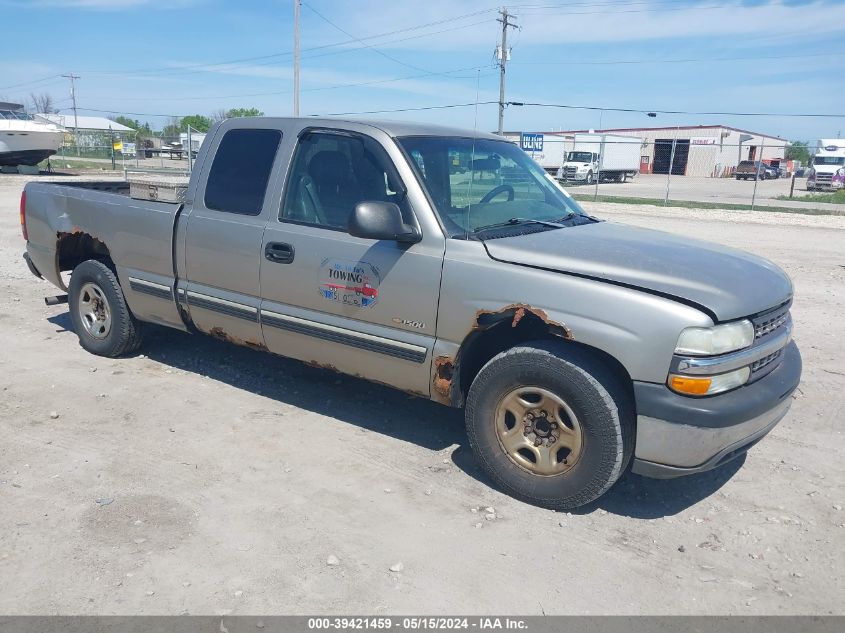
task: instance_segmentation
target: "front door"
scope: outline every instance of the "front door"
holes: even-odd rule
[[[358,202],[376,200],[396,202],[402,209],[407,223],[418,225],[397,172],[383,148],[371,137],[343,132],[317,131],[304,134],[296,146],[277,222],[272,217],[264,233],[260,277],[262,298],[261,319],[265,342],[271,351],[395,386],[408,391],[429,395],[431,354],[436,327],[437,303],[445,242],[442,235],[424,234],[421,242],[406,246],[393,241],[356,238],[346,233],[347,219]]]

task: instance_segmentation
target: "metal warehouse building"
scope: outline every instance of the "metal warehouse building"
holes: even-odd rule
[[[561,136],[571,138],[580,133],[615,134],[638,137],[643,140],[640,162],[640,173],[667,174],[671,168],[672,174],[705,177],[723,177],[731,175],[741,160],[761,160],[776,167],[785,161],[785,151],[790,142],[780,137],[722,125],[701,125],[646,128],[624,128],[593,130],[576,130],[545,133],[546,138]]]

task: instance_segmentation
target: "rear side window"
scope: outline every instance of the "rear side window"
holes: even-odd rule
[[[273,163],[281,138],[281,132],[277,130],[261,129],[235,129],[225,133],[219,145],[212,164],[205,191],[205,206],[210,209],[245,215],[260,215]]]

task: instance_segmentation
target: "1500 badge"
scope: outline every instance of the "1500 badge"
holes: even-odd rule
[[[346,305],[361,307],[370,307],[378,303],[379,293],[380,277],[377,270],[371,264],[364,262],[351,262],[338,260],[331,258],[326,258],[321,263],[318,282],[320,294],[326,299]]]
[[[426,325],[424,322],[406,319],[396,317],[391,320],[398,325],[420,329],[425,329]]]

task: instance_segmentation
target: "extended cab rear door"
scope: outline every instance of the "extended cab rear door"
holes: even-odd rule
[[[391,139],[379,131],[379,140],[352,128],[304,130],[297,139],[279,208],[274,209],[264,234],[260,278],[262,296],[261,319],[265,342],[271,351],[385,383],[409,391],[429,395],[431,356],[434,340],[445,240],[439,228],[426,223],[433,220],[414,212],[426,203],[418,187],[407,187],[414,178]],[[423,240],[411,245],[388,240],[372,240],[353,237],[346,232],[347,220],[356,203],[372,199],[398,203],[407,222],[420,228]]]
[[[270,212],[267,192],[273,190],[273,183],[279,172],[277,162],[284,131],[273,125],[272,121],[242,119],[225,122],[210,141],[213,145],[205,149],[210,165],[203,164],[193,199],[187,202],[183,245],[184,259],[180,273],[182,281],[177,292],[180,303],[188,309],[191,319],[198,329],[221,338],[253,346],[263,346],[258,314],[260,300],[259,283],[259,268],[263,231]]]

